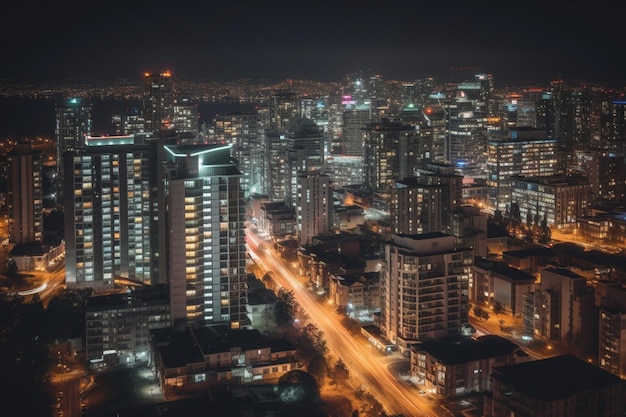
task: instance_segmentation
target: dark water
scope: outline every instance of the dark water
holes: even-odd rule
[[[58,100],[48,99],[31,99],[16,97],[0,97],[0,140],[10,139],[17,140],[40,137],[53,138],[55,127],[55,105]],[[94,135],[115,134],[112,122],[112,116],[122,114],[129,108],[141,108],[141,100],[92,99],[92,114]],[[206,103],[198,103],[199,124],[205,123],[210,126],[215,115],[240,111],[245,112],[254,111],[255,103],[217,102]]]

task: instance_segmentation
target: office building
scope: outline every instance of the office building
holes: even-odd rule
[[[166,191],[168,251],[168,273],[170,285],[172,323],[176,327],[225,324],[233,328],[241,328],[250,324],[246,314],[246,252],[244,234],[245,200],[240,183],[242,175],[231,155],[231,145],[166,145],[167,161],[165,167],[167,173],[164,187]]]
[[[487,118],[495,114],[495,102],[493,98],[493,77],[489,74],[476,74],[472,80],[465,80],[457,84],[452,97],[444,106],[447,124],[447,135],[445,147],[445,160],[459,169],[464,177],[473,178],[485,178],[485,151],[487,127]]]
[[[420,341],[460,334],[462,327],[468,323],[468,285],[474,261],[473,250],[455,248],[454,236],[438,232],[412,235],[394,235],[391,241],[385,244],[385,262],[381,270],[381,316],[380,320],[381,334],[403,352],[409,350]]]
[[[494,132],[487,143],[487,160],[486,164],[487,176],[487,184],[490,188],[492,203],[495,208],[505,212],[511,201],[511,176],[515,175],[532,176],[550,176],[558,173],[557,140],[548,138],[545,130],[529,128],[517,128],[512,130]]]
[[[348,96],[343,98],[342,104],[344,108],[342,112],[342,139],[339,154],[347,156],[364,157],[364,131],[367,125],[372,122],[372,111],[370,103],[356,104],[350,99],[352,98]]]
[[[325,160],[325,171],[329,176],[334,187],[339,188],[344,186],[363,183],[363,162],[362,157],[351,156],[333,155]]]
[[[8,191],[6,200],[8,208],[8,221],[9,243],[16,243],[43,242],[43,153],[39,150],[33,150],[30,141],[17,144],[7,156],[8,174]]]
[[[572,176],[552,175],[554,176],[533,177],[511,176],[511,203],[517,204],[521,221],[539,226],[544,222],[549,228],[572,229],[576,227],[578,218],[587,215],[590,192],[590,185],[586,177]]]

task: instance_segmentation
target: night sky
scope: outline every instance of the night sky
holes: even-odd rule
[[[154,72],[169,69],[177,78],[220,81],[244,78],[282,80],[286,78],[337,81],[347,74],[360,71],[379,73],[386,79],[411,80],[429,75],[448,82],[453,67],[469,67],[493,74],[496,86],[542,84],[563,76],[581,80],[622,83],[626,77],[625,15],[606,0],[585,3],[586,7],[535,0],[498,2],[432,0],[362,2],[298,1],[286,2],[264,1],[120,1],[67,1],[60,5],[56,2],[30,1],[13,2],[1,15],[0,28],[2,32],[0,76],[28,80],[53,80],[72,77],[105,80],[121,77],[136,79],[146,71]]]

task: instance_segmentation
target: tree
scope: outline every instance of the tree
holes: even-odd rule
[[[480,319],[482,319],[486,321],[489,319],[489,313],[483,309],[477,306],[476,306],[473,308],[473,312],[476,317]]]
[[[293,292],[280,288],[277,294],[277,299],[276,304],[274,309],[274,313],[276,318],[276,323],[280,326],[291,326],[295,317],[297,309],[297,305],[294,298]]]
[[[502,304],[498,301],[496,301],[494,302],[493,311],[496,316],[504,312],[504,308]]]
[[[308,373],[312,375],[315,379],[319,387],[325,386],[327,376],[329,375],[329,366],[326,359],[323,355],[315,355],[311,360],[307,368]]]
[[[344,362],[339,358],[335,363],[332,369],[331,375],[333,379],[337,385],[344,384],[348,380],[349,376],[349,371]]]
[[[302,358],[312,358],[318,355],[323,355],[327,353],[328,349],[323,333],[312,323],[308,323],[301,328],[301,333],[296,343],[299,355]]]
[[[276,391],[281,400],[288,402],[314,401],[319,399],[319,387],[314,377],[305,371],[299,370],[291,370],[280,377],[276,387]]]
[[[6,276],[11,278],[15,278],[19,276],[19,272],[17,264],[14,259],[10,258],[7,262],[7,268],[5,274]]]
[[[3,415],[49,415],[53,399],[49,387],[49,375],[48,370],[52,364],[49,354],[50,340],[46,333],[45,311],[41,307],[41,303],[24,303],[21,296],[12,297],[0,296],[0,355],[3,359],[0,363],[0,375],[7,381],[0,393]]]
[[[347,316],[343,316],[341,319],[341,323],[346,330],[348,330],[352,335],[356,335],[360,334],[361,326],[360,322],[359,321],[354,319]]]
[[[521,212],[519,206],[516,202],[512,202],[511,204],[510,213],[510,217],[513,222],[517,224],[521,223]]]
[[[547,221],[545,217],[544,218],[541,222],[540,228],[539,231],[538,242],[539,244],[546,245],[550,243],[552,239],[551,236],[551,230],[547,225]]]
[[[266,288],[273,290],[275,290],[276,289],[276,285],[272,277],[271,272],[272,271],[269,271],[263,275],[262,280]]]

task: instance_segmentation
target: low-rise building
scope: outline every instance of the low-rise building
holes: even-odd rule
[[[90,297],[87,301],[85,314],[86,330],[86,356],[91,367],[103,367],[109,364],[121,361],[129,365],[137,361],[142,362],[150,360],[150,331],[169,327],[171,323],[170,318],[170,304],[168,287],[164,285],[139,287],[131,292],[98,295]]]
[[[460,335],[452,337],[442,338],[421,343],[415,345],[411,352],[410,376],[413,381],[426,392],[450,398],[474,392],[482,392],[490,388],[490,372],[493,367],[512,364],[519,360],[527,360],[528,356],[522,353],[516,344],[506,339],[496,335],[487,335],[475,339]]]
[[[567,417],[583,416],[588,417],[614,417],[623,416],[626,409],[626,382],[613,374],[574,356],[568,355],[561,355],[544,359],[496,367],[491,371],[491,390],[484,398],[483,417],[531,416],[540,417],[556,416]]]
[[[257,329],[231,329],[226,326],[217,325],[197,328],[188,327],[184,330],[165,330],[153,332],[152,339],[155,367],[163,392],[167,397],[173,394],[182,395],[196,392],[212,386],[224,384],[243,384],[258,381],[273,381],[288,371],[300,368],[301,364],[296,360],[296,347],[285,339],[266,339]]]

